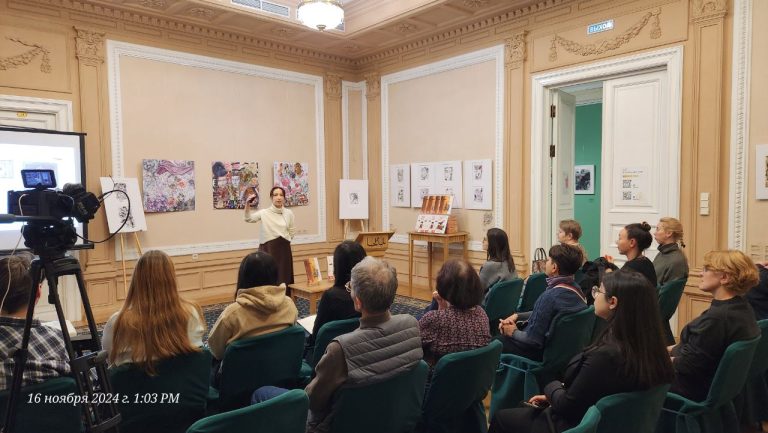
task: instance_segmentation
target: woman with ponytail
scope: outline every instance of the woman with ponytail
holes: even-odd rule
[[[670,217],[665,217],[660,219],[655,231],[654,237],[658,244],[658,248],[659,252],[653,261],[656,275],[660,286],[670,281],[676,280],[684,278],[688,278],[689,269],[687,260],[680,247],[685,247],[683,240],[683,227],[678,219]]]

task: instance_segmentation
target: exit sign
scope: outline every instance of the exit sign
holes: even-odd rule
[[[614,20],[611,19],[597,23],[592,24],[588,26],[587,34],[589,35],[606,31],[614,29]]]

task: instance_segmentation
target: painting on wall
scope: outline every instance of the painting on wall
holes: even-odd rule
[[[435,187],[435,168],[433,163],[415,163],[411,165],[411,179],[413,183],[411,193],[411,206],[416,207],[422,206],[421,205],[423,197],[431,194]]]
[[[274,162],[274,185],[284,187],[286,195],[285,200],[285,205],[289,207],[294,206],[307,206],[309,203],[309,187],[308,164],[304,162]]]
[[[232,162],[214,161],[212,165],[213,209],[244,209],[247,198],[254,195],[256,196],[256,200],[252,207],[257,209],[259,202],[259,183],[258,178],[259,170],[258,163],[252,162]]]
[[[142,204],[141,195],[138,184],[138,179],[134,178],[121,178],[101,177],[100,181],[103,194],[107,194],[104,198],[103,202],[110,233],[127,233],[147,230],[146,221]]]
[[[468,209],[492,210],[492,160],[486,159],[484,160],[470,160],[464,161],[464,207]]]
[[[143,181],[143,193],[144,211],[149,212],[167,212],[190,211],[195,210],[195,194],[194,161],[180,160],[143,159],[142,163]]]
[[[595,178],[594,169],[595,171],[594,165],[575,165],[574,194],[586,195],[595,194],[594,187]]]
[[[368,219],[368,180],[363,180],[341,179],[339,187],[339,219]]]
[[[393,207],[410,207],[411,201],[410,174],[410,166],[407,164],[396,164],[390,166],[390,190],[391,196],[390,200]]]
[[[452,208],[463,208],[462,195],[462,186],[463,182],[462,178],[461,161],[447,161],[435,163],[437,174],[435,184],[434,194],[442,194],[452,196]]]
[[[756,185],[756,199],[763,200],[768,200],[768,144],[756,145],[756,167],[755,171]]]

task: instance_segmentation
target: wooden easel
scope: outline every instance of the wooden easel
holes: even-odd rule
[[[120,246],[122,266],[125,293],[127,294],[128,290],[127,277],[126,267],[125,250],[125,233],[120,233]],[[141,245],[136,231],[132,233],[134,239],[139,256],[143,254]]]
[[[360,232],[363,232],[367,231],[367,227],[368,225],[367,220],[361,219],[357,219],[353,220],[349,219],[344,219],[343,222],[343,239],[347,239],[347,236],[351,225],[351,221],[359,221],[360,225]]]

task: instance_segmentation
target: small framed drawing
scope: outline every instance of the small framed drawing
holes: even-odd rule
[[[575,168],[574,193],[583,195],[594,194],[594,181],[595,183],[594,165],[577,165]]]

